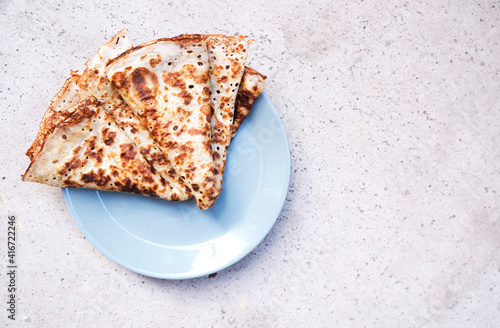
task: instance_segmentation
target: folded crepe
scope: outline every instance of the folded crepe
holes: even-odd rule
[[[37,182],[58,187],[76,187],[137,193],[144,195],[161,197],[166,199],[170,197],[171,190],[161,176],[157,174],[140,152],[138,148],[116,124],[94,96],[67,110],[72,113],[48,134],[23,177],[23,181]]]
[[[254,102],[259,96],[264,88],[267,77],[254,69],[249,67],[245,67],[243,76],[241,82],[236,100],[236,104],[232,129],[232,134],[231,139],[233,138],[244,120],[248,115],[252,107]]]
[[[247,56],[248,42],[245,36],[241,36],[207,35],[206,37],[209,54],[210,90],[210,101],[212,112],[211,128],[212,138],[212,149],[215,171],[215,186],[217,195],[221,191],[227,151],[232,137],[232,130],[235,106],[235,102],[240,82],[244,71],[245,63]]]
[[[43,118],[35,141],[26,153],[33,162],[22,180],[61,186],[93,187],[87,183],[80,185],[72,180],[46,177],[50,170],[44,171],[45,177],[39,174],[42,160],[49,152],[54,158],[54,164],[58,163],[58,155],[50,147],[57,147],[53,135],[75,120],[98,110],[107,112],[110,126],[117,126],[134,146],[152,168],[152,174],[158,173],[161,177],[154,177],[162,187],[158,194],[151,194],[170,200],[185,200],[195,195],[198,206],[203,209],[209,208],[215,201],[220,193],[227,149],[234,135],[262,90],[266,77],[254,70],[244,66],[248,44],[245,37],[228,37],[220,35],[185,35],[167,39],[161,39],[133,48],[126,31],[122,30],[107,43],[102,46],[94,57],[87,61],[85,70],[81,75],[73,70],[70,77],[52,101]],[[111,78],[112,65],[118,73],[113,84],[107,79],[106,72]],[[94,189],[109,190],[118,190],[114,187],[98,186]],[[122,72],[117,63],[122,59]],[[86,98],[87,102],[74,106]],[[156,107],[162,107],[159,114]],[[123,65],[130,62],[135,65]]]
[[[200,209],[208,209],[218,197],[214,184],[214,168],[211,145],[211,114],[209,92],[209,74],[208,53],[205,38],[189,36],[155,40],[136,47],[111,60],[106,66],[105,73],[115,89],[119,92],[135,114],[147,128],[182,180],[190,189]]]
[[[150,136],[148,131],[110,84],[103,72],[106,62],[133,47],[125,29],[118,33],[107,43],[100,48],[96,55],[87,61],[85,70],[81,75],[77,72],[71,71],[72,75],[66,82],[61,90],[54,98],[43,118],[38,135],[33,144],[26,154],[33,160],[34,155],[39,150],[45,139],[62,121],[70,115],[68,109],[80,101],[90,96],[96,97],[106,110],[125,133],[136,145],[148,161],[163,178],[172,192],[169,193],[170,197],[162,197],[171,200],[184,200],[191,197],[190,190],[180,179],[171,165]]]
[[[86,63],[86,69],[78,81],[81,88],[88,91],[102,103],[105,109],[125,133],[137,146],[148,161],[164,179],[172,190],[170,200],[185,200],[192,196],[190,190],[183,182],[159,147],[150,135],[146,127],[125,102],[120,95],[111,85],[104,72],[105,65],[112,59],[116,57],[132,47],[132,44],[125,30],[122,30],[107,43],[100,48],[97,54]]]

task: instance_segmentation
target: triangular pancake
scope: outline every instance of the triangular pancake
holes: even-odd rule
[[[156,174],[154,170],[142,155],[137,147],[115,123],[98,102],[96,98],[92,97],[74,107],[73,113],[54,129],[52,133],[48,136],[23,177],[24,181],[37,182],[59,187],[76,187],[115,191],[130,192],[151,196],[170,198],[170,189],[160,175]]]
[[[212,136],[212,148],[214,163],[216,170],[216,187],[220,192],[225,165],[227,151],[232,137],[232,131],[235,103],[239,85],[244,71],[245,63],[247,56],[248,42],[244,36],[207,35],[207,42],[209,53],[210,75],[210,100],[213,117],[211,122]]]
[[[108,78],[134,112],[147,127],[149,131],[180,177],[191,190],[200,209],[207,209],[214,203],[218,196],[214,187],[214,169],[211,146],[210,129],[211,109],[210,111],[208,53],[205,38],[189,36],[155,40],[131,49],[108,63],[105,71]]]
[[[112,87],[104,72],[104,68],[107,62],[129,49],[132,48],[132,44],[125,30],[122,30],[107,43],[100,48],[97,54],[86,63],[86,69],[78,82],[82,89],[89,90],[92,95],[102,102],[105,109],[125,133],[139,148],[141,152],[158,173],[162,176],[172,189],[172,196],[170,200],[184,200],[191,197],[190,191],[182,181],[175,171],[170,163],[151,137],[148,130],[123,100],[119,93]]]
[[[259,96],[264,88],[267,77],[254,69],[249,67],[245,67],[244,73],[240,84],[236,102],[233,125],[232,128],[232,139],[244,120],[248,115],[252,107],[254,102]]]

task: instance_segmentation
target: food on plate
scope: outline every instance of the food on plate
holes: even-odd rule
[[[176,38],[155,40],[139,46],[110,61],[105,69],[108,78],[149,131],[178,174],[191,190],[199,207],[203,209],[209,208],[216,200],[214,181],[214,169],[211,146],[210,129],[211,114],[209,92],[209,69],[207,45],[203,37]]]
[[[91,97],[68,110],[71,114],[57,126],[44,142],[40,150],[36,155],[23,177],[24,181],[38,182],[57,187],[79,187],[96,189],[137,193],[144,195],[168,198],[171,191],[161,176],[157,174],[140,152],[137,147],[116,124],[95,97]]]
[[[71,77],[67,79],[61,89],[52,100],[51,103],[45,113],[40,124],[40,128],[34,141],[30,148],[26,151],[26,155],[32,160],[36,154],[41,148],[43,143],[47,136],[51,134],[58,125],[71,114],[67,109],[72,107],[87,97],[87,94],[83,95],[77,83],[80,76],[77,72],[71,71]]]
[[[107,43],[100,48],[97,54],[86,63],[86,68],[79,81],[79,85],[103,103],[103,107],[125,133],[137,146],[148,161],[154,168],[164,179],[172,190],[168,200],[185,200],[192,196],[189,188],[185,185],[155,141],[154,141],[146,127],[122,98],[115,88],[114,89],[104,73],[105,65],[112,59],[116,57],[125,51],[132,48],[132,44],[125,30],[122,30]]]
[[[235,102],[239,84],[243,74],[247,56],[248,44],[248,40],[243,36],[233,36],[229,37],[222,35],[210,35],[206,37],[209,52],[210,92],[210,103],[212,111],[211,129],[212,131],[212,149],[215,171],[215,187],[217,197],[221,190],[227,150],[231,141]]]
[[[148,196],[156,196],[168,200],[183,200],[194,197],[200,209],[207,209],[215,203],[221,190],[227,150],[234,135],[248,113],[254,101],[262,91],[266,77],[245,65],[249,41],[244,36],[202,35],[194,34],[156,40],[134,47],[127,34],[126,30],[122,30],[100,48],[96,55],[87,61],[83,74],[74,71],[53,99],[42,120],[39,131],[33,144],[26,153],[32,162],[23,177],[24,181],[37,182],[60,187],[78,187],[139,193]]]
[[[239,88],[238,94],[236,99],[236,103],[234,117],[234,121],[232,127],[232,134],[231,138],[233,138],[244,120],[250,112],[254,102],[259,96],[264,88],[267,77],[254,69],[246,66]]]

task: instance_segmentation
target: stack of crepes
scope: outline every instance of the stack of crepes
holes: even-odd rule
[[[156,40],[134,47],[129,39],[125,29],[100,48],[96,55],[87,62],[84,73],[74,71],[51,103],[44,115],[34,143],[26,153],[32,161],[23,177],[24,181],[36,182],[58,187],[75,187],[136,193],[174,201],[184,200],[194,197],[199,208],[207,209],[215,203],[221,191],[227,150],[236,132],[264,87],[266,77],[253,69],[245,66],[250,40],[242,36],[206,35],[184,35]]]

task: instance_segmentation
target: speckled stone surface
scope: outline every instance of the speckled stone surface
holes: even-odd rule
[[[0,317],[8,326],[34,327],[500,327],[500,2],[491,0],[352,2],[310,1],[174,1],[170,2],[96,1],[75,2],[2,0],[0,4],[0,109],[0,160],[0,227],[2,263],[0,282],[3,310],[7,296],[6,257],[7,215],[14,214],[18,221],[18,319],[12,323],[2,309]],[[291,182],[284,208],[267,238],[243,260],[213,276],[181,281],[161,280],[138,275],[108,260],[85,239],[70,216],[60,189],[20,181],[20,177],[30,162],[24,153],[33,140],[43,113],[71,69],[83,69],[85,61],[108,39],[125,26],[136,43],[183,33],[238,33],[254,37],[248,63],[269,76],[265,91],[282,118],[291,147]]]

